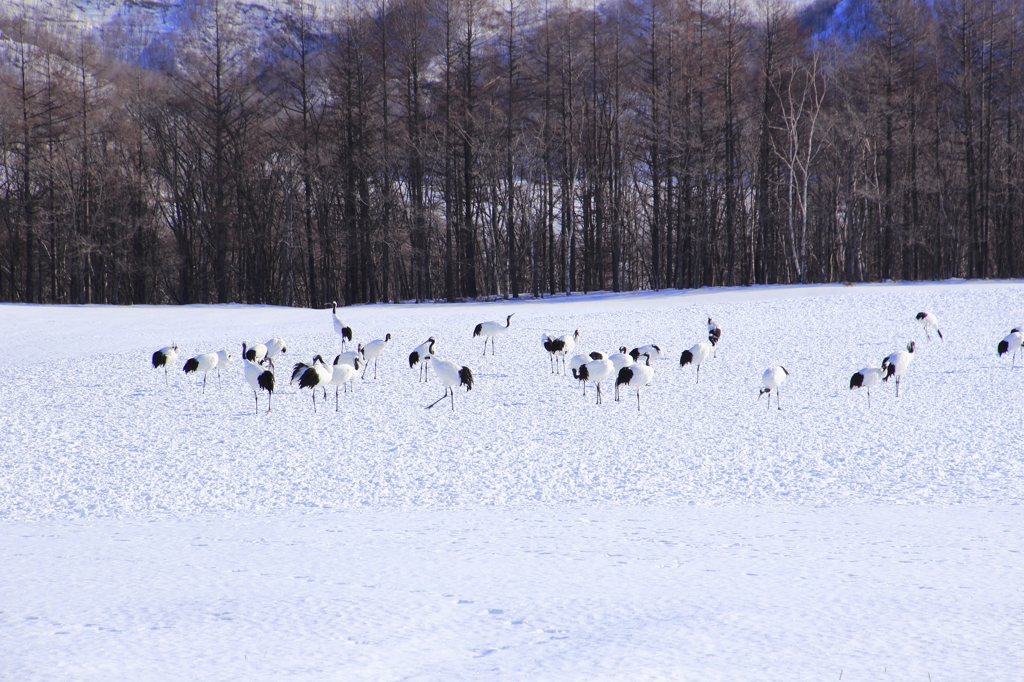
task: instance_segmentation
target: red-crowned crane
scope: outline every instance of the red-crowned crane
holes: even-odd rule
[[[275,385],[275,380],[272,371],[266,369],[261,366],[246,359],[243,351],[243,372],[245,381],[252,389],[254,394],[256,414],[258,415],[259,411],[258,404],[258,392],[264,389],[268,394],[268,405],[267,414],[271,413],[271,400]]]
[[[286,342],[281,337],[273,337],[264,344],[266,346],[267,350],[266,356],[269,362],[270,367],[274,369],[274,359],[278,354],[287,354]]]
[[[300,388],[312,388],[312,395],[314,411],[316,414],[315,392],[317,387],[321,387],[325,394],[326,386],[331,380],[333,373],[327,366],[319,354],[313,357],[313,364],[309,365],[299,362],[294,365],[291,381],[297,381]]]
[[[185,362],[183,370],[186,375],[195,372],[200,372],[204,374],[203,389],[205,395],[205,389],[207,374],[217,366],[219,358],[216,352],[212,353],[206,353],[198,355]]]
[[[608,356],[608,360],[612,361],[614,368],[614,376],[618,377],[618,374],[622,368],[632,366],[634,363],[632,356],[628,354],[626,346],[621,346],[618,352]],[[615,400],[620,401],[620,393],[619,386],[616,382],[615,387]]]
[[[346,341],[351,341],[353,337],[352,328],[341,320],[337,315],[337,309],[338,305],[336,301],[332,301],[332,314],[334,331],[341,337],[342,343],[342,350],[345,350]]]
[[[409,367],[413,368],[420,364],[420,380],[425,381],[428,379],[429,371],[429,363],[435,351],[436,341],[435,337],[431,336],[428,340],[416,347],[409,355]]]
[[[640,389],[649,384],[653,378],[654,370],[650,365],[651,354],[645,352],[640,357],[644,357],[644,361],[641,365],[638,358],[636,363],[630,366],[624,367],[620,370],[616,379],[616,386],[624,385],[635,387],[637,392],[638,413],[640,410]]]
[[[614,375],[615,369],[614,365],[611,360],[605,359],[598,359],[588,362],[579,368],[578,374],[581,381],[594,383],[597,389],[597,393],[596,404],[602,404],[602,399],[601,382],[605,379]]]
[[[220,386],[220,379],[221,381],[220,370],[222,369],[226,369],[230,363],[232,357],[226,349],[215,352],[217,353],[218,359],[216,366],[218,377],[218,382]]]
[[[850,380],[850,390],[863,388],[867,390],[869,409],[870,407],[870,387],[876,385],[882,380],[886,370],[879,368],[872,367],[862,369],[853,375]]]
[[[709,315],[708,320],[708,340],[714,348],[714,354],[717,358],[717,346],[722,334],[722,329]]]
[[[1024,331],[1020,328],[1014,328],[997,346],[997,352],[1000,357],[1008,352],[1012,354],[1011,370],[1015,367],[1015,361],[1017,353],[1024,344]]]
[[[638,363],[640,356],[647,354],[649,359],[655,359],[664,357],[662,350],[659,345],[649,344],[630,350],[629,355],[633,358],[634,363]]]
[[[388,343],[392,337],[391,333],[387,333],[384,339],[379,339],[372,341],[361,347],[361,353],[366,366],[363,372],[362,378],[365,378],[365,374],[369,367],[369,363],[372,361],[374,365],[374,379],[377,379],[377,363],[379,358],[384,351]]]
[[[165,371],[165,385],[168,383],[167,374],[168,367],[178,359],[179,347],[173,342],[172,345],[167,347],[162,348],[154,352],[152,356],[152,364],[154,368],[164,367]]]
[[[927,312],[919,312],[916,316],[916,320],[920,323],[925,330],[928,339],[930,342],[930,329],[934,329],[941,340],[944,340],[943,335],[938,325],[939,325],[937,317],[933,313]]]
[[[769,394],[768,403],[768,409],[770,409],[770,392],[775,389],[777,400],[777,407],[781,411],[780,393],[779,388],[789,375],[788,370],[782,366],[774,366],[764,371],[762,375],[762,381],[763,387],[759,393],[758,400],[765,394]]]
[[[916,348],[916,343],[912,340],[907,346],[907,351],[899,351],[888,356],[882,363],[882,369],[886,371],[882,381],[888,382],[889,378],[895,377],[898,397],[901,380],[903,374],[909,366],[913,359]]]
[[[568,353],[572,352],[579,337],[579,330],[577,329],[572,335],[566,334],[556,338],[546,333],[542,335],[542,343],[545,350],[550,354],[554,364],[552,368],[552,373],[557,373],[557,369],[559,357],[561,358],[562,368],[563,374],[565,370],[565,358]]]
[[[584,388],[584,397],[586,394],[586,382],[580,377],[579,372],[580,368],[593,359],[587,355],[581,354],[576,354],[570,362],[569,368],[574,378],[582,383]]]
[[[450,395],[451,395],[451,407],[454,412],[454,388],[458,386],[466,386],[467,391],[472,390],[473,382],[473,375],[470,368],[434,356],[431,361],[434,369],[435,375],[445,386],[445,393],[436,401],[425,408],[430,409]]]
[[[492,348],[492,356],[495,352],[494,337],[502,333],[507,332],[510,327],[510,323],[511,317],[516,313],[508,314],[504,327],[499,322],[489,321],[477,324],[473,333],[473,337],[483,336],[485,338],[484,349],[484,356],[486,352],[487,341],[490,340]]]
[[[332,375],[329,383],[336,386],[336,413],[339,408],[339,398],[338,400],[339,387],[344,384],[348,393],[353,381],[358,375],[358,371],[362,365],[358,357],[354,358],[351,364],[342,361],[342,355],[336,355],[332,369]]]
[[[265,360],[267,355],[267,346],[261,343],[257,343],[252,346],[245,346],[246,349],[244,357],[250,361],[261,365]]]
[[[701,364],[711,355],[713,348],[713,344],[708,342],[700,342],[689,349],[682,352],[680,359],[680,366],[684,367],[688,364],[692,364],[696,366],[696,372],[697,382],[699,385],[699,375]]]

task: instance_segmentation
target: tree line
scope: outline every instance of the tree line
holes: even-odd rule
[[[41,20],[23,5],[0,15],[0,300],[50,303],[173,303],[244,302],[312,306],[400,300],[427,300],[772,283],[1024,276],[1024,6],[1015,0],[865,0],[843,3],[821,0],[798,12],[783,0],[610,0],[583,5],[562,0],[350,0],[327,9],[295,0],[253,21],[252,7],[223,0],[187,0],[173,35],[125,22],[96,31]]]

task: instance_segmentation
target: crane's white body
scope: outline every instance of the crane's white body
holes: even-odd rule
[[[167,375],[169,366],[177,361],[179,349],[175,343],[170,346],[162,348],[155,352],[152,357],[152,364],[154,368],[164,367],[165,372],[165,386],[168,381]]]
[[[610,359],[597,359],[584,364],[579,370],[580,380],[592,382],[597,387],[597,393],[596,404],[602,404],[602,399],[601,382],[609,377],[614,375],[615,369],[614,365]]]
[[[185,362],[184,371],[187,374],[195,372],[197,373],[201,372],[204,376],[203,387],[203,393],[205,393],[205,387],[207,374],[215,368],[219,361],[219,355],[215,352],[201,354],[196,356]]]
[[[618,377],[618,374],[623,367],[628,367],[635,364],[632,356],[628,354],[625,346],[621,346],[619,351],[608,356],[608,360],[612,361],[614,368],[614,376]],[[615,400],[619,402],[620,396],[619,385],[615,383]]]
[[[291,379],[293,383],[297,381],[300,388],[311,388],[314,412],[316,412],[315,396],[317,387],[321,387],[326,396],[326,387],[330,382],[333,376],[333,370],[326,365],[321,356],[316,355],[311,366],[301,362],[295,364]]]
[[[870,387],[879,383],[884,379],[885,370],[881,368],[870,367],[862,369],[852,376],[850,382],[850,389],[853,390],[862,388],[866,389],[868,397],[868,403],[870,408]]]
[[[778,410],[781,410],[781,403],[780,399],[779,388],[789,375],[788,370],[782,366],[774,366],[764,371],[762,375],[762,381],[763,387],[760,392],[758,399],[763,395],[767,393],[769,395],[768,402],[768,407],[770,410],[770,394],[773,389],[776,393]]]
[[[261,365],[266,358],[268,349],[266,345],[261,343],[258,343],[251,346],[246,346],[244,358]]]
[[[392,337],[390,333],[387,333],[384,339],[379,339],[372,341],[361,347],[361,352],[363,360],[366,365],[363,372],[363,378],[365,378],[365,374],[369,367],[369,363],[373,361],[374,367],[374,379],[377,379],[377,362]]]
[[[930,330],[934,329],[937,333],[940,339],[943,339],[943,335],[938,325],[939,325],[937,317],[933,313],[927,312],[921,312],[916,315],[916,319],[922,326],[925,329],[927,338],[930,340]]]
[[[717,346],[722,334],[722,329],[709,315],[708,320],[708,337],[709,341],[715,350],[715,356],[717,356]]]
[[[997,352],[1000,357],[1007,353],[1012,353],[1011,369],[1015,368],[1015,361],[1017,353],[1024,345],[1024,332],[1019,328],[1015,328],[997,345]]]
[[[701,365],[712,353],[714,346],[709,342],[700,342],[682,353],[680,359],[680,366],[683,367],[688,364],[692,364],[696,366],[697,383],[699,384],[699,374]]]
[[[340,335],[342,342],[342,349],[344,352],[346,341],[351,341],[353,337],[353,333],[352,328],[343,321],[337,316],[337,303],[335,300],[332,304],[332,314],[333,328],[336,334]]]
[[[437,401],[427,406],[428,410],[451,394],[451,407],[454,412],[454,388],[465,384],[467,391],[472,390],[473,378],[470,368],[433,356],[431,361],[435,375],[445,386],[445,393]]]
[[[515,313],[507,315],[506,323],[503,325],[498,322],[493,321],[489,321],[477,324],[473,333],[473,337],[481,336],[485,337],[484,350],[485,355],[487,342],[490,339],[492,348],[492,356],[495,352],[494,337],[500,334],[507,332],[510,327],[510,322],[511,318]]]
[[[886,371],[883,377],[883,381],[887,382],[889,378],[895,377],[898,397],[902,376],[912,362],[916,348],[916,343],[912,341],[908,345],[906,351],[898,351],[892,354],[885,359],[882,364],[882,369]]]
[[[246,382],[254,392],[256,412],[258,415],[258,392],[265,389],[268,393],[268,406],[267,413],[270,413],[271,409],[270,403],[274,387],[274,377],[271,371],[266,369],[261,366],[246,359],[243,354],[243,375]]]
[[[645,353],[641,357],[645,358],[643,363],[637,361],[632,365],[621,369],[618,374],[616,380],[616,386],[625,385],[636,388],[637,394],[638,413],[640,410],[640,389],[650,384],[653,378],[654,370],[650,365],[650,355]]]
[[[216,366],[218,377],[218,382],[220,382],[220,370],[228,367],[232,359],[232,357],[226,349],[215,352],[217,353],[218,359]]]
[[[352,383],[358,375],[358,371],[361,365],[359,359],[355,358],[352,364],[341,362],[341,355],[337,355],[332,368],[332,375],[329,384],[336,386],[336,412],[339,408],[339,401],[338,396],[340,387],[344,384],[346,393],[352,388]]]
[[[273,337],[264,344],[267,349],[266,356],[272,368],[274,365],[274,359],[277,355],[287,353],[286,343],[285,340],[279,337]]]
[[[580,377],[579,372],[580,368],[584,366],[588,362],[592,361],[593,358],[587,355],[581,354],[576,354],[571,360],[569,366],[572,376],[583,384],[584,390],[584,395],[586,395],[586,382]]]
[[[632,349],[629,354],[631,355],[635,363],[640,363],[640,357],[646,354],[651,359],[655,359],[664,357],[663,352],[660,346],[651,344]]]

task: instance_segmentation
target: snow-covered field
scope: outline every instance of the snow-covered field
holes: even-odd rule
[[[250,306],[118,307],[0,306],[4,342],[0,389],[0,680],[483,680],[981,680],[1019,677],[1024,653],[1024,370],[995,355],[996,343],[1024,318],[1024,283],[952,282],[939,284],[777,287],[562,297],[549,300],[447,305],[379,305],[340,310],[361,342],[393,334],[377,375],[313,411],[309,393],[286,384],[292,362],[340,352],[329,311]],[[666,350],[638,409],[634,390],[598,406],[570,377],[551,375],[540,333],[578,330],[583,352],[656,343]],[[264,341],[276,334],[288,340],[270,415],[257,414],[238,359],[242,341]],[[431,334],[438,338],[437,355],[472,367],[475,388],[426,411],[444,389],[436,380],[420,384],[407,354]],[[220,378],[184,377],[179,360],[169,383],[149,365],[151,352],[173,341],[189,356],[226,347],[237,357]],[[849,376],[912,341],[918,346],[897,398],[892,384],[850,392]],[[679,352],[706,338],[709,313],[725,330],[717,353],[700,371],[678,367]],[[757,400],[761,371],[777,363],[788,367],[780,411]],[[511,329],[485,358],[472,328],[513,312]],[[925,309],[938,315],[945,340],[928,340],[913,315]]]

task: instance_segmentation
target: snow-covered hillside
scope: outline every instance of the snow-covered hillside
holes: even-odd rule
[[[1024,370],[995,355],[996,343],[1024,317],[1024,284],[1016,282],[784,287],[561,297],[552,300],[446,305],[378,305],[339,310],[360,343],[393,334],[377,376],[313,411],[310,393],[288,385],[291,363],[341,351],[329,311],[257,306],[123,307],[0,306],[5,342],[0,378],[0,595],[0,679],[486,679],[835,679],[1006,679],[1019,665],[1023,610]],[[666,350],[638,409],[634,390],[600,405],[570,377],[551,374],[540,334],[581,332],[577,352],[656,343]],[[264,341],[277,334],[287,339],[271,415],[257,414],[238,359],[242,341]],[[444,387],[418,381],[407,354],[432,334],[440,356],[472,367],[474,389],[427,411]],[[149,355],[173,341],[189,356],[226,347],[236,358],[220,378],[184,377],[179,359],[166,386]],[[918,347],[897,399],[892,383],[873,387],[871,397],[848,388],[850,375],[913,341]],[[708,314],[724,328],[722,342],[700,372],[678,366],[681,351],[706,338]],[[788,367],[780,411],[757,399],[761,372],[776,363]],[[472,327],[514,312],[510,329],[485,358]],[[928,339],[913,317],[919,310],[936,313],[946,340]]]

